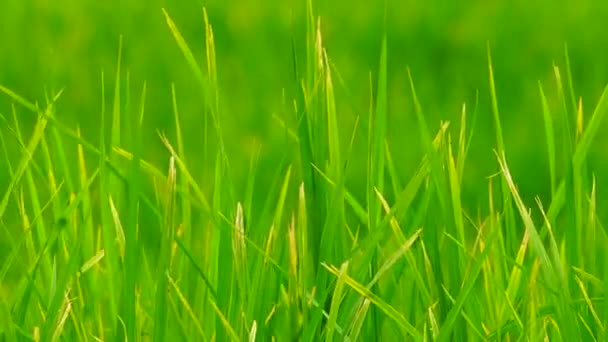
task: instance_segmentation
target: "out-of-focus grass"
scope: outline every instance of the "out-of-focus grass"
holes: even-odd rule
[[[604,2],[588,0],[561,6],[545,1],[513,4],[476,1],[434,6],[425,1],[387,2],[387,38],[389,43],[388,88],[392,124],[387,133],[391,137],[403,136],[403,128],[415,125],[414,116],[398,114],[411,112],[412,104],[404,68],[409,65],[417,81],[417,90],[431,126],[435,127],[441,119],[456,119],[462,101],[474,102],[476,90],[480,92],[480,113],[478,137],[490,140],[490,106],[484,65],[486,41],[490,41],[493,51],[508,149],[518,157],[513,160],[513,173],[529,175],[530,169],[539,170],[545,161],[534,157],[536,152],[529,144],[538,140],[538,130],[542,125],[536,87],[537,79],[550,84],[553,62],[562,63],[564,43],[568,43],[577,95],[585,95],[585,107],[591,106],[598,97],[608,66],[607,37],[601,29],[608,7]],[[202,109],[193,79],[162,22],[158,9],[166,6],[181,25],[186,40],[191,42],[194,55],[199,59],[204,56],[203,27],[200,23],[200,5],[196,2],[167,3],[163,1],[133,2],[113,1],[84,3],[76,1],[41,2],[11,0],[2,4],[0,75],[3,84],[37,98],[42,97],[45,86],[56,90],[67,85],[61,107],[63,121],[71,125],[80,124],[84,137],[97,138],[97,124],[89,108],[99,102],[100,69],[111,75],[116,63],[115,55],[119,34],[124,36],[123,62],[130,71],[133,85],[148,81],[149,94],[154,103],[150,108],[144,138],[154,141],[144,156],[156,161],[162,146],[153,139],[156,128],[170,129],[175,124],[167,113],[171,112],[170,84],[174,82],[179,93],[188,146],[198,144],[196,132],[202,128],[200,120]],[[218,71],[226,113],[225,130],[234,140],[228,147],[236,162],[245,169],[254,140],[264,144],[262,160],[276,160],[285,136],[273,116],[283,113],[282,93],[292,98],[297,90],[291,80],[291,36],[302,39],[304,32],[305,5],[303,1],[238,1],[227,4],[223,1],[205,2],[216,29],[217,55],[223,66]],[[322,18],[325,43],[352,96],[337,96],[341,122],[352,126],[357,112],[366,112],[368,70],[375,68],[385,10],[384,5],[365,2],[333,1],[317,4],[317,12]],[[487,174],[493,167],[484,156],[491,151],[477,144],[471,148],[471,166],[465,177],[465,184],[474,185],[474,180]],[[409,174],[413,173],[418,148],[394,150],[396,167]],[[526,176],[520,185],[531,193],[548,193],[548,188],[536,181],[543,175],[536,170],[533,177]],[[417,146],[419,139],[408,129],[408,145]],[[203,161],[193,160],[195,171],[204,169]],[[464,190],[465,197],[474,200],[476,190]],[[600,158],[593,158],[602,167],[608,167]],[[113,80],[106,76],[108,90]],[[0,179],[9,176],[3,169]],[[345,92],[338,86],[338,94]]]

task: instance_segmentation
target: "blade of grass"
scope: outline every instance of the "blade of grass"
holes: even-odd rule
[[[182,305],[183,305],[195,326],[198,333],[202,341],[207,341],[206,336],[200,323],[198,318],[188,302],[187,298],[183,295],[176,282],[170,275],[167,270],[166,275],[170,284],[176,293]]]
[[[351,277],[344,273],[344,282],[352,289],[360,295],[370,300],[381,311],[398,325],[406,335],[409,335],[414,341],[422,341],[422,336],[414,326],[404,318],[402,314],[364,286]],[[341,272],[333,266],[329,266],[323,262],[323,267],[335,276],[338,277]]]
[[[127,215],[125,229],[125,235],[124,274],[125,280],[124,295],[124,307],[123,316],[125,321],[126,333],[126,339],[130,341],[135,341],[137,333],[137,321],[136,317],[137,307],[137,301],[136,294],[139,271],[139,247],[138,230],[140,179],[140,159],[142,144],[142,140],[141,133],[143,129],[143,122],[145,110],[146,94],[147,87],[144,82],[142,88],[139,111],[139,115],[134,118],[137,120],[126,120],[127,130],[132,131],[133,135],[128,135],[129,145],[133,147],[133,158],[129,164],[127,200]],[[132,129],[128,126],[135,127]]]
[[[514,184],[503,153],[498,159],[503,176],[513,196],[513,199],[522,218],[526,228],[530,236],[530,242],[540,260],[542,271],[550,290],[556,293],[557,298],[554,298],[555,304],[559,309],[559,318],[560,326],[563,330],[561,333],[565,336],[580,336],[576,322],[576,318],[572,316],[569,297],[567,289],[568,285],[563,283],[565,276],[559,276],[556,272],[556,267],[561,269],[561,261],[552,262],[536,229],[529,212],[526,208]],[[554,257],[560,258],[555,254]],[[556,246],[551,249],[555,250]]]
[[[334,341],[333,337],[334,335],[336,322],[337,322],[340,305],[343,299],[344,285],[347,274],[348,268],[348,261],[344,262],[340,268],[339,272],[336,276],[337,280],[332,297],[328,321],[325,327],[325,341]]]
[[[543,111],[543,115],[548,158],[551,189],[552,196],[554,197],[557,189],[556,160],[556,153],[554,133],[553,124],[553,120],[547,100],[544,93],[542,85],[539,80],[538,84],[541,100]]]
[[[37,148],[45,133],[47,122],[46,117],[40,116],[32,134],[26,148],[26,152],[15,170],[13,177],[9,183],[6,191],[0,202],[0,219],[2,219],[6,211],[10,197],[15,187],[21,180],[28,167]],[[49,104],[44,112],[48,115],[53,109],[53,104]],[[0,88],[3,91],[8,93],[8,89]]]
[[[164,213],[163,234],[161,242],[161,248],[158,263],[156,285],[155,318],[154,316],[154,333],[153,337],[154,341],[164,341],[166,338],[166,332],[168,321],[167,310],[168,312],[167,301],[167,296],[168,280],[165,273],[168,272],[170,267],[171,247],[174,237],[175,221],[175,197],[176,175],[175,158],[171,157],[169,163],[169,169],[166,186],[164,194]]]
[[[486,260],[488,256],[496,236],[492,236],[476,259],[472,261],[473,264],[470,272],[465,279],[461,289],[452,307],[449,311],[444,322],[439,331],[438,341],[447,341],[451,339],[453,332],[453,330],[457,322],[457,319],[462,313],[463,308],[475,285],[483,264]]]

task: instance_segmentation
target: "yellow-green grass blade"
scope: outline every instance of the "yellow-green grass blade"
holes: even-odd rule
[[[522,270],[524,263],[524,259],[527,253],[529,242],[530,233],[526,230],[523,237],[515,260],[515,264],[510,272],[505,295],[506,296],[505,300],[510,303],[515,302],[519,299],[521,288],[522,275],[525,275],[526,271]],[[507,302],[503,304],[500,309],[501,311],[501,316],[505,315]]]
[[[98,231],[94,226],[93,213],[93,200],[91,192],[87,185],[88,177],[88,173],[83,146],[77,143],[78,172],[77,183],[78,188],[83,192],[81,211],[82,218],[81,229],[88,233],[83,237],[83,256],[88,256],[94,254],[97,248],[95,245],[95,237]],[[98,282],[98,272],[92,272],[85,275],[83,282],[85,283],[84,296],[89,296],[96,298],[99,296],[101,288]],[[100,312],[99,303],[95,303],[90,305],[91,312],[94,311]],[[50,152],[47,147],[46,151],[47,157],[47,165],[52,166],[52,160]],[[50,177],[51,181],[54,178],[51,173]],[[77,133],[80,137],[80,131],[78,128]],[[80,299],[84,302],[84,297]]]
[[[106,252],[104,261],[107,271],[105,281],[107,281],[106,291],[108,304],[108,308],[105,314],[105,324],[115,328],[119,326],[118,318],[120,283],[121,279],[117,277],[120,273],[120,257],[116,242],[116,231],[111,209],[109,203],[109,196],[120,196],[120,185],[116,174],[110,172],[105,160],[116,160],[112,148],[120,145],[120,103],[121,77],[122,39],[120,37],[115,78],[114,95],[111,120],[109,150],[106,144],[105,111],[105,104],[101,107],[100,130],[100,147],[99,162],[100,176],[99,199],[103,245]],[[116,338],[118,333],[117,329],[110,329],[109,338]],[[105,103],[105,86],[102,84],[102,99]]]
[[[312,1],[308,0],[307,3],[306,38],[306,80],[302,80],[301,70],[298,69],[298,65],[295,42],[292,39],[292,46],[294,70],[294,81],[297,88],[297,96],[295,100],[295,105],[299,151],[299,162],[305,190],[307,194],[305,207],[307,211],[307,215],[310,222],[310,229],[313,234],[309,234],[307,245],[310,249],[310,252],[315,271],[318,258],[318,254],[320,237],[321,218],[320,201],[317,200],[316,179],[313,168],[314,164],[313,149],[313,141],[311,113],[311,105],[307,97],[312,89],[314,60],[313,55],[314,43],[314,17],[312,13]]]
[[[594,306],[586,288],[583,282],[579,277],[575,276],[575,279],[580,289],[586,304],[588,308],[595,323],[601,332],[604,333],[605,331],[605,322],[602,321],[597,312]]]
[[[492,111],[493,124],[496,138],[496,149],[499,154],[506,154],[503,134],[503,130],[500,115],[496,90],[496,84],[494,74],[494,70],[489,41],[487,47],[488,74]],[[507,227],[515,227],[515,214],[513,208],[513,200],[508,185],[502,177],[500,180],[500,193],[502,204],[502,208],[498,208],[504,212],[504,225]],[[507,229],[501,238],[501,244],[507,253],[517,249],[519,240],[514,229]]]
[[[136,316],[137,308],[137,300],[136,296],[137,288],[137,280],[139,277],[140,250],[138,232],[139,218],[139,202],[141,182],[140,165],[140,158],[142,146],[142,134],[146,99],[147,84],[143,83],[139,106],[139,115],[133,116],[125,120],[127,130],[134,133],[128,135],[128,145],[132,146],[133,152],[133,158],[129,164],[128,178],[127,183],[127,201],[126,205],[127,211],[124,233],[125,237],[124,271],[123,316],[125,323],[127,340],[136,340],[137,332],[136,328],[138,324]]]
[[[324,332],[326,341],[334,341],[333,337],[335,332],[335,327],[338,317],[340,306],[343,300],[343,296],[345,281],[347,275],[348,269],[348,262],[344,262],[340,268],[339,272],[336,276],[337,280],[332,297],[328,321]]]
[[[548,158],[551,189],[552,196],[554,197],[557,189],[557,182],[556,159],[555,134],[553,126],[553,118],[545,95],[543,89],[542,85],[539,80],[538,84],[542,106],[543,114],[543,118],[545,131],[545,135],[547,147],[547,152]]]
[[[221,151],[218,151],[215,164],[215,173],[212,210],[215,218],[215,231],[211,236],[211,259],[212,261],[209,273],[217,291],[217,303],[222,309],[226,315],[228,320],[232,321],[234,313],[232,309],[233,304],[231,300],[235,290],[233,287],[233,268],[231,248],[232,243],[231,226],[234,219],[233,209],[228,206],[233,203],[229,193],[229,189],[230,185],[227,179],[227,167],[226,160]],[[220,320],[216,322],[216,328],[217,338],[222,340],[226,338],[225,332],[223,328],[223,322]],[[228,218],[228,222],[221,220],[219,216],[225,214]]]
[[[180,50],[184,56],[189,67],[193,73],[198,82],[202,85],[206,85],[207,81],[202,72],[192,52],[179,30],[167,11],[163,7],[162,11],[165,18],[167,24]]]
[[[225,331],[228,339],[234,342],[236,342],[240,341],[239,337],[238,336],[233,327],[232,327],[224,314],[217,305],[214,301],[209,301],[213,309],[219,318],[222,325],[223,330],[221,331]]]
[[[219,86],[217,72],[217,66],[215,48],[215,41],[212,26],[209,21],[206,8],[203,6],[203,12],[205,31],[205,46],[207,61],[208,89],[209,94],[207,97],[209,102],[208,105],[209,109],[216,133],[223,162],[228,163],[228,159],[224,142],[224,138],[220,122],[220,99]],[[205,90],[203,85],[203,91]]]
[[[2,85],[0,85],[0,91],[7,95],[10,98],[14,101],[27,109],[32,112],[38,114],[39,110],[40,112],[38,105],[31,102],[27,100],[10,89]]]
[[[289,273],[287,293],[283,296],[286,306],[285,311],[287,311],[285,315],[287,323],[287,332],[283,333],[293,339],[297,339],[302,329],[300,317],[299,303],[300,297],[299,291],[301,290],[299,283],[298,275],[299,263],[300,248],[296,234],[296,222],[295,215],[292,215],[291,221],[288,228],[287,238],[288,242],[288,255]]]
[[[26,167],[24,176],[27,183],[28,190],[31,201],[31,208],[33,213],[40,213],[41,209],[39,193],[40,192],[35,181],[34,176],[32,171],[32,167]],[[37,220],[35,224],[35,231],[38,245],[44,245],[47,239],[46,232],[46,228],[43,220]],[[15,105],[12,106],[13,118],[15,129],[14,129],[19,144],[24,147],[25,145],[21,130],[19,126],[19,122]],[[41,270],[43,278],[46,278],[50,273],[50,260],[46,259],[42,261]],[[33,246],[34,241],[30,232],[25,232],[26,236],[28,236],[28,241],[25,245]],[[24,148],[24,153],[29,153],[28,148]],[[43,135],[41,138],[41,143],[45,140]],[[26,219],[26,215],[22,215],[22,219]],[[26,221],[24,227],[29,225]],[[19,201],[24,206],[26,204]],[[32,159],[32,164],[35,163]],[[32,250],[31,255],[34,255]]]
[[[201,204],[205,214],[209,216],[214,220],[214,215],[212,215],[212,210],[206,196],[188,169],[186,165],[167,138],[164,135],[160,134],[160,138],[162,142],[169,152],[171,156],[175,159],[176,166],[178,167],[182,177],[185,177],[192,188],[194,196]]]
[[[373,232],[379,221],[381,206],[375,194],[375,189],[383,193],[385,169],[384,171],[385,158],[384,153],[386,133],[386,124],[388,107],[387,90],[387,39],[385,33],[382,40],[381,52],[378,73],[376,100],[376,106],[374,115],[370,115],[369,136],[369,175],[370,179],[368,187],[369,229]]]
[[[262,215],[268,217],[267,221],[262,221],[257,225],[263,234],[259,238],[263,240],[264,245],[261,250],[256,248],[255,244],[248,244],[257,250],[261,257],[251,263],[251,293],[261,293],[257,296],[250,296],[247,311],[246,317],[266,317],[273,296],[273,291],[278,291],[278,284],[273,283],[272,280],[279,276],[275,270],[279,270],[281,276],[287,276],[283,279],[288,280],[288,272],[282,271],[278,266],[274,264],[277,239],[278,234],[284,235],[280,233],[285,209],[285,203],[291,181],[291,166],[288,166],[286,171],[281,166],[274,178],[274,184],[269,193],[268,200],[266,207]],[[260,325],[260,333],[265,333],[268,328],[266,325]],[[277,190],[278,194],[274,195]]]
[[[232,229],[232,253],[234,268],[234,280],[236,284],[235,306],[236,310],[235,311],[244,315],[246,303],[250,294],[249,273],[247,262],[248,255],[246,245],[245,225],[244,218],[243,207],[241,203],[237,201],[237,207],[234,221]],[[249,317],[241,317],[247,322],[249,321]]]
[[[411,269],[416,286],[421,295],[421,300],[424,306],[430,306],[432,300],[428,286],[424,281],[422,274],[419,269],[415,257],[411,252],[410,248],[420,236],[422,229],[417,229],[409,239],[406,238],[397,220],[394,217],[389,221],[397,243],[401,246],[395,253],[388,257],[382,266],[378,270],[368,285],[369,288],[379,281],[382,275],[392,267],[401,256],[405,255],[407,264]],[[402,273],[403,267],[398,271],[394,272],[395,279],[386,286],[385,296],[392,297],[396,288],[395,287]],[[390,206],[384,197],[377,190],[377,195],[386,213],[389,214],[390,210]]]
[[[491,101],[492,111],[494,122],[496,141],[498,153],[503,153],[505,149],[503,134],[500,117],[496,92],[496,88],[490,47],[488,42],[487,49],[488,68],[489,78],[489,82],[491,97]]]
[[[343,252],[347,247],[340,243],[346,241],[343,236],[344,232],[344,200],[345,164],[343,163],[340,142],[340,135],[338,127],[338,120],[334,95],[333,83],[327,55],[324,53],[325,67],[325,97],[327,121],[327,132],[329,157],[327,167],[327,171],[333,179],[337,179],[337,185],[332,191],[327,187],[324,192],[329,196],[326,216],[322,231],[320,250],[320,259],[333,264],[343,260]],[[319,285],[324,287],[324,280],[319,279]],[[324,273],[319,273],[319,277],[323,278]]]
[[[561,261],[554,259],[559,257],[556,253],[556,246],[554,242],[552,248],[554,263],[548,254],[532,220],[531,215],[522,200],[514,183],[507,165],[504,155],[497,157],[500,165],[503,176],[512,194],[519,213],[530,236],[530,242],[540,261],[543,272],[549,291],[554,293],[553,300],[558,310],[558,315],[557,319],[560,324],[560,332],[565,336],[580,336],[577,321],[571,310],[570,305],[571,300],[568,292],[568,284],[563,282],[566,280],[565,275],[560,275],[561,271]],[[554,241],[552,235],[549,240]],[[550,226],[548,231],[551,233]]]
[[[178,297],[180,302],[185,309],[194,325],[196,329],[195,329],[199,336],[200,340],[206,341],[207,339],[199,319],[185,296],[180,289],[177,283],[170,275],[167,270],[166,275],[171,286],[175,292]]]
[[[212,29],[207,17],[207,13],[204,7],[203,12],[205,23],[205,29],[206,35],[205,40],[205,44],[207,55],[207,76],[203,72],[190,48],[174,22],[169,15],[167,11],[163,8],[162,10],[169,28],[180,50],[184,56],[189,67],[200,85],[205,105],[212,118],[212,122],[216,131],[217,137],[219,141],[220,150],[222,154],[222,158],[227,159],[226,155],[219,120],[219,96],[215,56],[215,46]],[[207,118],[205,115],[205,139],[207,136]],[[206,155],[207,140],[205,140],[205,145],[204,150]],[[205,161],[208,158],[204,157]]]
[[[192,210],[190,198],[190,186],[186,177],[181,177],[178,181],[181,190],[178,195],[179,203],[181,210],[181,224],[180,228],[181,234],[181,238],[184,244],[191,247],[192,239]],[[181,127],[180,116],[177,99],[175,84],[171,83],[171,95],[173,112],[175,123],[175,133],[178,153],[186,164],[186,156],[183,135]],[[189,269],[185,260],[179,260],[182,275],[183,273],[183,281],[186,285],[185,291],[187,298],[191,298],[195,287],[196,287],[196,282],[190,282]]]
[[[446,221],[450,220],[449,205],[452,196],[448,193],[449,187],[445,171],[446,165],[442,165],[442,155],[445,151],[445,143],[443,139],[436,145],[434,145],[428,125],[422,107],[418,98],[412,75],[409,67],[407,73],[414,106],[414,110],[418,124],[418,129],[428,164],[430,179],[432,185],[433,199],[437,200],[439,204],[432,215],[436,216]],[[460,250],[451,245],[443,251],[449,260],[459,261],[455,268],[453,265],[447,268],[447,276],[441,270],[443,267],[441,262],[442,256],[441,247],[438,245],[441,238],[441,230],[437,229],[433,229],[423,236],[428,250],[431,264],[433,267],[438,282],[445,285],[454,292],[460,284],[460,278],[464,264],[460,255]],[[448,305],[447,299],[440,291],[440,309]],[[458,234],[451,230],[446,230],[446,232],[453,235]],[[455,226],[455,224],[447,226],[450,227]],[[444,317],[440,313],[438,317]]]
[[[375,234],[379,229],[381,213],[381,205],[375,193],[376,190],[383,192],[384,188],[385,166],[385,157],[384,152],[386,140],[386,130],[388,110],[387,79],[387,35],[385,31],[382,37],[380,56],[378,64],[377,89],[375,96],[370,95],[370,108],[368,134],[368,147],[367,145],[368,159],[367,197],[368,219],[367,226],[369,230],[370,234]],[[371,313],[370,330],[379,333],[379,322],[375,307],[371,307]],[[372,275],[376,273],[378,265],[376,245],[371,255],[370,271]],[[372,107],[373,100],[375,100],[375,111]],[[376,288],[373,290],[380,290]]]
[[[297,226],[298,242],[300,247],[298,257],[299,261],[298,274],[299,291],[301,311],[301,319],[303,323],[301,337],[304,340],[312,338],[310,332],[307,339],[306,332],[316,331],[318,322],[313,323],[311,319],[314,314],[314,309],[307,297],[307,294],[316,289],[315,284],[315,276],[316,268],[313,262],[314,259],[310,252],[311,248],[309,244],[311,240],[308,235],[312,233],[310,229],[311,221],[307,215],[309,211],[307,210],[306,206],[308,202],[307,195],[304,182],[300,186],[298,194],[298,211]]]
[[[452,206],[457,236],[460,243],[466,248],[468,247],[466,239],[463,215],[464,215],[464,211],[462,207],[461,196],[461,182],[457,171],[456,162],[453,155],[453,150],[450,136],[448,136],[448,159],[447,166]],[[460,251],[459,256],[462,263],[465,263],[465,258],[462,252],[462,248]]]
[[[6,211],[10,197],[14,189],[25,173],[40,142],[43,138],[47,125],[47,120],[44,116],[40,116],[34,128],[34,130],[27,144],[25,153],[15,170],[12,178],[8,185],[7,189],[0,202],[0,219],[2,219]],[[53,104],[49,104],[45,111],[47,115],[53,110]],[[7,93],[8,89],[0,88],[0,89]]]
[[[608,86],[606,86],[603,91],[599,100],[577,146],[573,156],[573,163],[576,167],[580,167],[586,159],[592,143],[599,131],[604,118],[608,109]]]
[[[65,296],[69,293],[72,286],[73,278],[76,275],[81,264],[81,243],[82,239],[79,233],[73,239],[70,249],[66,255],[66,265],[58,272],[56,290],[50,300],[50,303],[46,310],[47,314],[45,321],[41,329],[41,340],[49,340],[56,332],[62,323],[60,322],[65,319],[59,314],[63,312],[60,309],[65,300]],[[61,233],[57,233],[59,238]]]
[[[166,334],[168,322],[167,292],[168,286],[168,280],[165,273],[170,270],[171,264],[171,247],[174,239],[175,231],[175,196],[176,176],[175,158],[171,157],[169,163],[169,169],[164,192],[164,218],[161,241],[161,248],[158,260],[156,285],[155,302],[154,332],[153,339],[156,341],[163,341],[167,338]]]

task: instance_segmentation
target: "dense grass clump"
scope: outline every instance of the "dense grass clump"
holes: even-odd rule
[[[143,158],[150,142],[144,140],[148,89],[146,82],[134,93],[129,73],[121,70],[122,40],[111,95],[102,90],[101,103],[112,96],[114,106],[98,108],[99,138],[93,142],[61,119],[61,91],[48,91],[42,102],[33,102],[2,85],[0,91],[13,102],[10,115],[1,115],[0,141],[11,181],[1,187],[0,222],[3,251],[0,263],[0,341],[97,340],[220,340],[280,341],[303,340],[395,341],[406,340],[606,340],[608,259],[606,231],[598,214],[596,176],[587,160],[607,110],[606,88],[592,111],[586,111],[575,95],[567,52],[565,68],[554,67],[556,102],[548,99],[541,81],[538,85],[539,107],[545,129],[532,144],[544,146],[549,199],[524,200],[510,171],[489,45],[486,56],[495,141],[475,140],[478,103],[463,104],[459,121],[431,125],[416,94],[415,78],[407,73],[417,126],[413,128],[420,137],[421,157],[411,177],[405,178],[396,165],[394,150],[405,147],[389,138],[388,46],[386,35],[380,38],[379,62],[370,80],[369,111],[357,117],[353,126],[343,124],[336,98],[340,88],[348,90],[323,43],[322,26],[308,1],[304,44],[293,42],[293,81],[298,95],[285,101],[285,117],[277,116],[286,137],[282,160],[275,160],[268,183],[258,187],[260,146],[253,148],[248,170],[234,170],[230,153],[233,136],[225,132],[222,101],[233,100],[220,85],[212,24],[203,10],[205,59],[200,63],[168,11],[162,10],[167,26],[193,77],[201,98],[203,130],[201,146],[186,146],[176,87],[168,84],[175,132],[158,132],[156,140],[164,146],[163,165]],[[476,195],[486,205],[471,213],[461,194],[471,144],[489,144],[496,174],[477,180],[487,191]],[[202,163],[213,166],[213,172],[198,174],[191,165]],[[36,120],[30,133],[21,124],[27,113]],[[365,174],[365,179],[353,182],[353,174]],[[19,159],[7,151],[17,145]],[[362,191],[352,189],[351,184],[364,184]]]

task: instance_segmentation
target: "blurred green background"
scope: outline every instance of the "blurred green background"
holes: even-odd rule
[[[123,65],[130,75],[131,92],[135,104],[144,80],[149,84],[144,136],[148,146],[144,156],[164,169],[168,156],[156,133],[165,130],[172,138],[175,127],[171,109],[171,82],[175,83],[186,142],[188,162],[197,174],[206,176],[214,158],[203,159],[203,106],[197,85],[167,27],[160,8],[166,7],[200,61],[204,62],[203,4],[207,9],[215,33],[221,96],[222,121],[235,182],[239,188],[244,185],[249,157],[258,142],[262,148],[259,184],[260,189],[271,183],[278,161],[298,153],[276,116],[293,126],[292,104],[297,84],[293,76],[292,39],[296,42],[297,55],[304,60],[305,0],[289,0],[141,1],[5,0],[0,7],[0,83],[29,99],[43,102],[45,90],[66,89],[58,105],[58,118],[72,128],[79,126],[87,140],[97,143],[101,107],[102,69],[105,75],[106,107],[111,108],[119,35],[124,35]],[[608,10],[607,1],[491,1],[389,0],[386,8],[389,55],[389,144],[404,181],[411,176],[422,155],[407,77],[407,66],[411,68],[420,100],[433,130],[438,129],[440,120],[452,121],[452,134],[456,137],[463,101],[472,109],[479,91],[479,108],[474,139],[464,181],[465,207],[474,214],[487,200],[485,178],[498,170],[492,150],[495,144],[488,86],[486,43],[491,46],[508,158],[517,183],[528,201],[538,194],[547,199],[549,190],[548,171],[537,80],[542,82],[552,107],[556,108],[556,89],[553,74],[553,62],[564,69],[564,45],[568,45],[576,94],[582,96],[588,118],[608,78],[608,35],[605,27]],[[322,19],[322,29],[328,53],[344,82],[336,91],[345,143],[350,135],[356,116],[361,115],[361,124],[350,175],[350,185],[357,195],[365,181],[365,136],[371,72],[375,79],[384,24],[384,2],[356,1],[315,1],[315,10]],[[598,175],[599,197],[608,186],[608,166],[606,134],[594,143],[590,164]],[[15,163],[21,154],[5,124],[0,127],[8,142],[10,159]],[[5,158],[0,158],[0,190],[3,194],[9,181]],[[35,118],[21,111],[25,132],[29,132]],[[0,97],[0,113],[10,114],[10,100]]]

